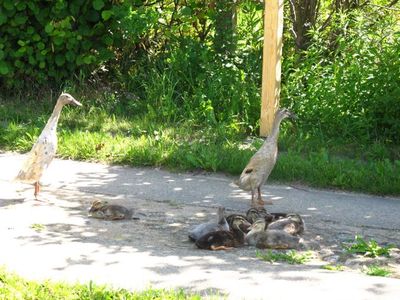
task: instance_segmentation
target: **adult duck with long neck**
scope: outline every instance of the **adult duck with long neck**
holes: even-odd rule
[[[283,108],[276,111],[273,125],[271,133],[265,140],[260,149],[254,154],[241,174],[239,180],[235,183],[242,189],[246,191],[251,191],[251,207],[263,206],[265,204],[272,204],[272,202],[266,202],[262,199],[261,192],[261,186],[266,182],[276,163],[278,151],[278,140],[280,125],[285,118],[297,118],[294,114],[287,109]],[[256,191],[257,193],[257,199],[256,196]]]
[[[39,182],[44,172],[48,167],[52,161],[57,151],[57,127],[62,108],[68,104],[80,106],[83,105],[75,99],[70,94],[62,93],[59,97],[57,101],[52,114],[36,142],[29,153],[27,158],[23,164],[21,169],[17,175],[16,180],[28,183],[33,183],[35,188],[34,195],[36,200],[38,200],[38,195],[40,190],[40,186]]]

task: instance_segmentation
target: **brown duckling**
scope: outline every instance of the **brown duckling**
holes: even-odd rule
[[[247,229],[249,224],[246,219],[240,216],[236,216],[231,218],[232,222],[230,231],[224,231],[222,230],[208,233],[199,238],[196,242],[196,246],[201,249],[214,250],[228,250],[237,247],[243,246],[245,242],[245,234],[242,229]]]
[[[303,233],[305,229],[305,224],[303,220],[300,215],[296,214],[287,214],[287,216],[278,220],[274,221],[267,226],[267,230],[282,230],[292,235],[298,235]]]
[[[270,216],[270,215],[264,207],[251,207],[246,213],[246,217],[248,221],[252,224],[257,220],[260,219],[265,219],[265,218]]]
[[[120,205],[109,204],[105,201],[96,200],[92,202],[92,203],[88,213],[89,217],[108,220],[113,220],[132,219],[133,211],[133,210]]]
[[[256,246],[257,248],[286,249],[291,249],[299,247],[301,239],[297,236],[290,235],[290,234],[282,230],[265,230],[265,220],[259,219],[250,227],[250,231],[245,235],[245,240],[248,245]]]
[[[284,217],[288,214],[282,213],[270,213],[263,207],[251,207],[246,213],[246,217],[248,221],[252,224],[257,220],[260,219],[264,219],[267,225],[272,222]]]
[[[225,208],[223,207],[218,207],[217,214],[217,222],[213,221],[210,221],[206,223],[202,223],[197,225],[193,227],[189,230],[189,239],[193,241],[197,241],[199,238],[207,234],[208,233],[218,231],[229,231],[229,225],[224,215]]]
[[[226,218],[227,221],[230,229],[232,229],[235,223],[240,225],[240,229],[241,231],[246,233],[251,225],[251,224],[244,215],[238,214],[232,214],[227,217]]]

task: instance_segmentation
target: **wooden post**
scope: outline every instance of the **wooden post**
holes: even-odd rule
[[[264,19],[264,34],[263,57],[262,80],[261,110],[260,127],[260,135],[265,136],[269,135],[271,131],[275,112],[279,105],[280,88],[281,78],[281,66],[282,46],[283,24],[283,0],[264,0],[265,4]]]

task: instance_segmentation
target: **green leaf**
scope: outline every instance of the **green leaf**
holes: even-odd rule
[[[54,30],[54,26],[50,23],[48,23],[45,27],[45,32],[49,34]]]
[[[36,63],[36,61],[34,57],[33,56],[29,56],[28,60],[31,65],[35,65]]]
[[[3,61],[0,61],[0,73],[1,75],[5,75],[9,73],[10,71],[7,63]]]
[[[3,50],[0,50],[0,62],[5,56],[5,54]]]
[[[11,11],[12,10],[14,10],[14,5],[13,1],[9,0],[4,0],[3,4],[4,8]]]
[[[27,45],[26,44],[24,41],[20,40],[18,40],[17,44],[22,47],[23,46]]]
[[[66,54],[66,60],[69,62],[73,62],[75,59],[75,53],[72,51],[68,51]]]
[[[1,25],[7,22],[7,16],[0,11],[0,25]]]
[[[18,10],[20,11],[25,9],[26,7],[26,3],[25,1],[22,1],[18,2],[16,6],[17,10]]]
[[[109,20],[114,13],[112,12],[114,11],[109,10],[106,10],[102,11],[101,15],[104,21],[105,21]]]
[[[86,64],[91,64],[94,59],[94,57],[90,55],[88,56],[86,56],[83,58],[83,62]]]
[[[64,38],[60,36],[55,36],[53,40],[55,45],[59,46],[63,44],[64,40]]]
[[[18,15],[14,17],[14,21],[16,25],[20,25],[25,24],[28,18],[26,16]]]
[[[43,61],[42,60],[39,64],[39,68],[44,69],[46,65],[47,64]]]
[[[32,40],[36,42],[40,41],[41,39],[40,35],[36,33],[32,36]]]
[[[94,0],[93,3],[93,8],[96,10],[101,10],[104,6],[104,1],[102,0]]]
[[[58,66],[62,66],[65,62],[65,60],[64,55],[60,54],[58,54],[55,59],[55,61]]]
[[[39,42],[37,45],[37,47],[39,50],[43,50],[45,48],[45,44],[43,42]]]
[[[182,16],[188,16],[192,15],[192,9],[190,7],[186,6],[185,6],[181,8],[179,12]]]

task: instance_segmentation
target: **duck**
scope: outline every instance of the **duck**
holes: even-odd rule
[[[246,211],[246,219],[252,224],[259,219],[269,219],[270,217],[270,215],[264,207],[252,207]],[[272,217],[271,220],[272,222]]]
[[[216,231],[229,231],[229,225],[224,215],[225,211],[224,207],[220,206],[217,210],[217,220],[215,221],[210,221],[206,223],[202,223],[195,226],[190,229],[188,235],[190,240],[195,242],[196,241],[201,237],[208,233]]]
[[[265,220],[266,224],[267,225],[272,222],[278,220],[278,219],[286,217],[287,213],[270,213],[263,207],[252,207],[246,211],[246,218],[252,225],[256,220],[261,219]]]
[[[120,205],[114,204],[110,204],[106,201],[94,200],[91,205],[88,212],[88,216],[99,219],[110,220],[115,220],[132,219],[133,214],[133,210]]]
[[[235,224],[240,224],[240,230],[244,232],[248,232],[248,228],[252,225],[251,224],[244,215],[240,214],[230,214],[230,215],[226,217],[226,219],[230,229],[231,230]]]
[[[44,172],[50,164],[55,156],[57,149],[57,127],[62,108],[68,104],[79,106],[83,105],[68,93],[62,93],[59,97],[54,108],[53,112],[48,121],[28,155],[15,179],[17,181],[33,184],[34,186],[34,194],[35,200],[38,200],[38,195],[40,191],[40,180]]]
[[[292,235],[283,230],[275,230],[269,229],[265,230],[266,226],[264,219],[259,219],[250,227],[250,231],[245,235],[245,241],[248,245],[256,247],[262,249],[268,248],[273,249],[295,249],[299,247],[301,240],[301,238],[295,235]]]
[[[243,246],[245,243],[245,232],[247,232],[248,225],[250,225],[246,219],[241,216],[236,215],[230,218],[231,222],[231,227],[229,231],[223,230],[216,231],[207,233],[198,239],[195,243],[197,247],[201,249],[214,250],[230,250],[230,249]]]
[[[289,213],[291,214],[286,214],[286,216],[275,221],[274,221],[267,225],[267,230],[282,230],[292,235],[300,235],[304,232],[305,228],[305,224],[303,219],[302,218],[299,214]]]
[[[251,207],[263,206],[266,204],[272,204],[272,201],[263,201],[261,193],[261,186],[266,182],[276,163],[278,151],[278,140],[280,125],[285,118],[290,118],[295,119],[296,115],[286,108],[282,108],[277,110],[274,116],[274,120],[271,133],[265,140],[262,146],[251,158],[246,166],[243,170],[238,181],[235,182],[240,188],[246,191],[251,191]]]

